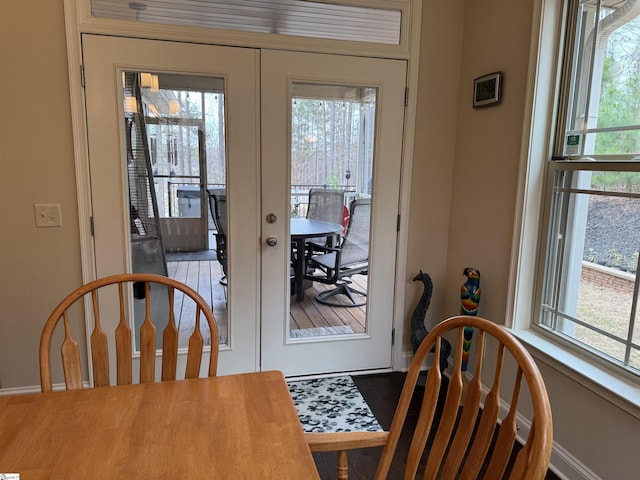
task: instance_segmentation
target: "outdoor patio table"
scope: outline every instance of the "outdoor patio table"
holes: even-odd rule
[[[304,287],[303,287],[306,258],[305,257],[305,241],[310,238],[321,237],[329,237],[341,233],[343,228],[341,224],[328,222],[322,220],[302,218],[291,218],[290,223],[290,232],[291,240],[295,245],[296,250],[298,253],[294,259],[295,293],[296,302],[304,301]]]

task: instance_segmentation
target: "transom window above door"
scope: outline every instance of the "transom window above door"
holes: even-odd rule
[[[379,8],[333,3],[316,2],[304,0],[227,0],[223,1],[209,0],[173,0],[169,1],[155,0],[134,1],[124,0],[91,0],[91,13],[93,17],[135,21],[159,24],[209,28],[213,29],[276,34],[392,45],[400,45],[402,12],[401,7]]]

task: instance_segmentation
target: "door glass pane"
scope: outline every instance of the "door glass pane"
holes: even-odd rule
[[[150,72],[123,72],[124,107],[130,211],[132,271],[162,274],[183,282],[198,291],[212,307],[219,326],[221,344],[226,344],[228,339],[226,265],[226,233],[219,224],[220,219],[226,219],[226,167],[224,111],[224,79]],[[174,306],[175,321],[178,327],[180,345],[185,346],[194,326],[195,312],[187,311],[177,296]],[[135,323],[144,322],[144,306],[141,300],[134,300]],[[158,316],[168,315],[169,304],[157,301]],[[158,345],[161,345],[162,328],[158,328]]]
[[[377,89],[369,87],[302,83],[293,83],[291,103],[291,283],[290,338],[296,341],[306,338],[367,332],[366,312],[368,281],[369,241],[374,153]]]

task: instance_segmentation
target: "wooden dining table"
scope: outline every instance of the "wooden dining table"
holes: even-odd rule
[[[0,397],[0,473],[19,473],[21,480],[42,479],[249,479],[318,479],[319,475],[282,373],[277,371],[263,372],[216,377]]]

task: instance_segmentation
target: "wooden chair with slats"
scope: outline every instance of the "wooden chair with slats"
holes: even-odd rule
[[[109,340],[102,326],[105,319],[101,317],[101,305],[108,301],[118,311],[118,324],[114,333],[117,370],[116,385],[133,383],[133,345],[128,306],[137,301],[140,309],[144,308],[144,321],[139,328],[140,370],[139,383],[155,382],[155,365],[159,333],[156,327],[159,323],[167,324],[162,333],[162,367],[161,380],[176,380],[178,373],[178,331],[175,320],[174,306],[181,302],[183,313],[190,308],[193,313],[193,330],[189,337],[184,378],[194,378],[199,377],[205,342],[211,345],[207,376],[215,376],[217,371],[219,340],[217,324],[211,308],[197,292],[183,283],[167,277],[153,274],[132,273],[109,276],[88,283],[74,290],[53,310],[42,331],[40,345],[40,366],[41,388],[43,392],[52,391],[51,364],[52,339],[57,326],[61,325],[64,335],[61,346],[62,363],[67,390],[83,388],[80,353],[78,345],[72,334],[71,326],[74,321],[82,321],[83,314],[76,314],[82,308],[70,308],[89,296],[94,322],[94,327],[90,337],[92,371],[94,387],[111,386],[109,367]],[[161,303],[166,308],[158,308]]]
[[[376,480],[386,479],[395,456],[401,454],[397,447],[416,388],[416,382],[426,356],[434,345],[433,366],[429,369],[425,388],[419,387],[417,391],[424,391],[418,419],[412,434],[411,444],[400,463],[405,465],[404,478],[445,479],[509,478],[516,480],[544,479],[549,465],[552,446],[552,418],[548,396],[542,377],[532,358],[519,341],[503,327],[483,318],[471,316],[457,316],[446,320],[435,327],[424,340],[415,355],[407,375],[390,429],[382,432],[306,433],[307,439],[312,451],[338,451],[338,479],[348,479],[347,450],[377,446],[384,446],[375,476]],[[455,335],[455,360],[445,397],[439,392],[444,386],[439,366],[441,337]],[[519,426],[517,422],[518,403],[528,390],[532,419],[526,439],[517,439]],[[469,358],[469,376],[461,373],[465,327],[474,327],[472,341],[476,353]],[[440,417],[438,422],[436,411],[439,397],[444,398]],[[491,341],[493,349],[486,348],[486,343]],[[524,381],[529,389],[521,388]],[[517,443],[522,443],[523,447],[518,450]],[[507,362],[508,356],[516,362]]]

